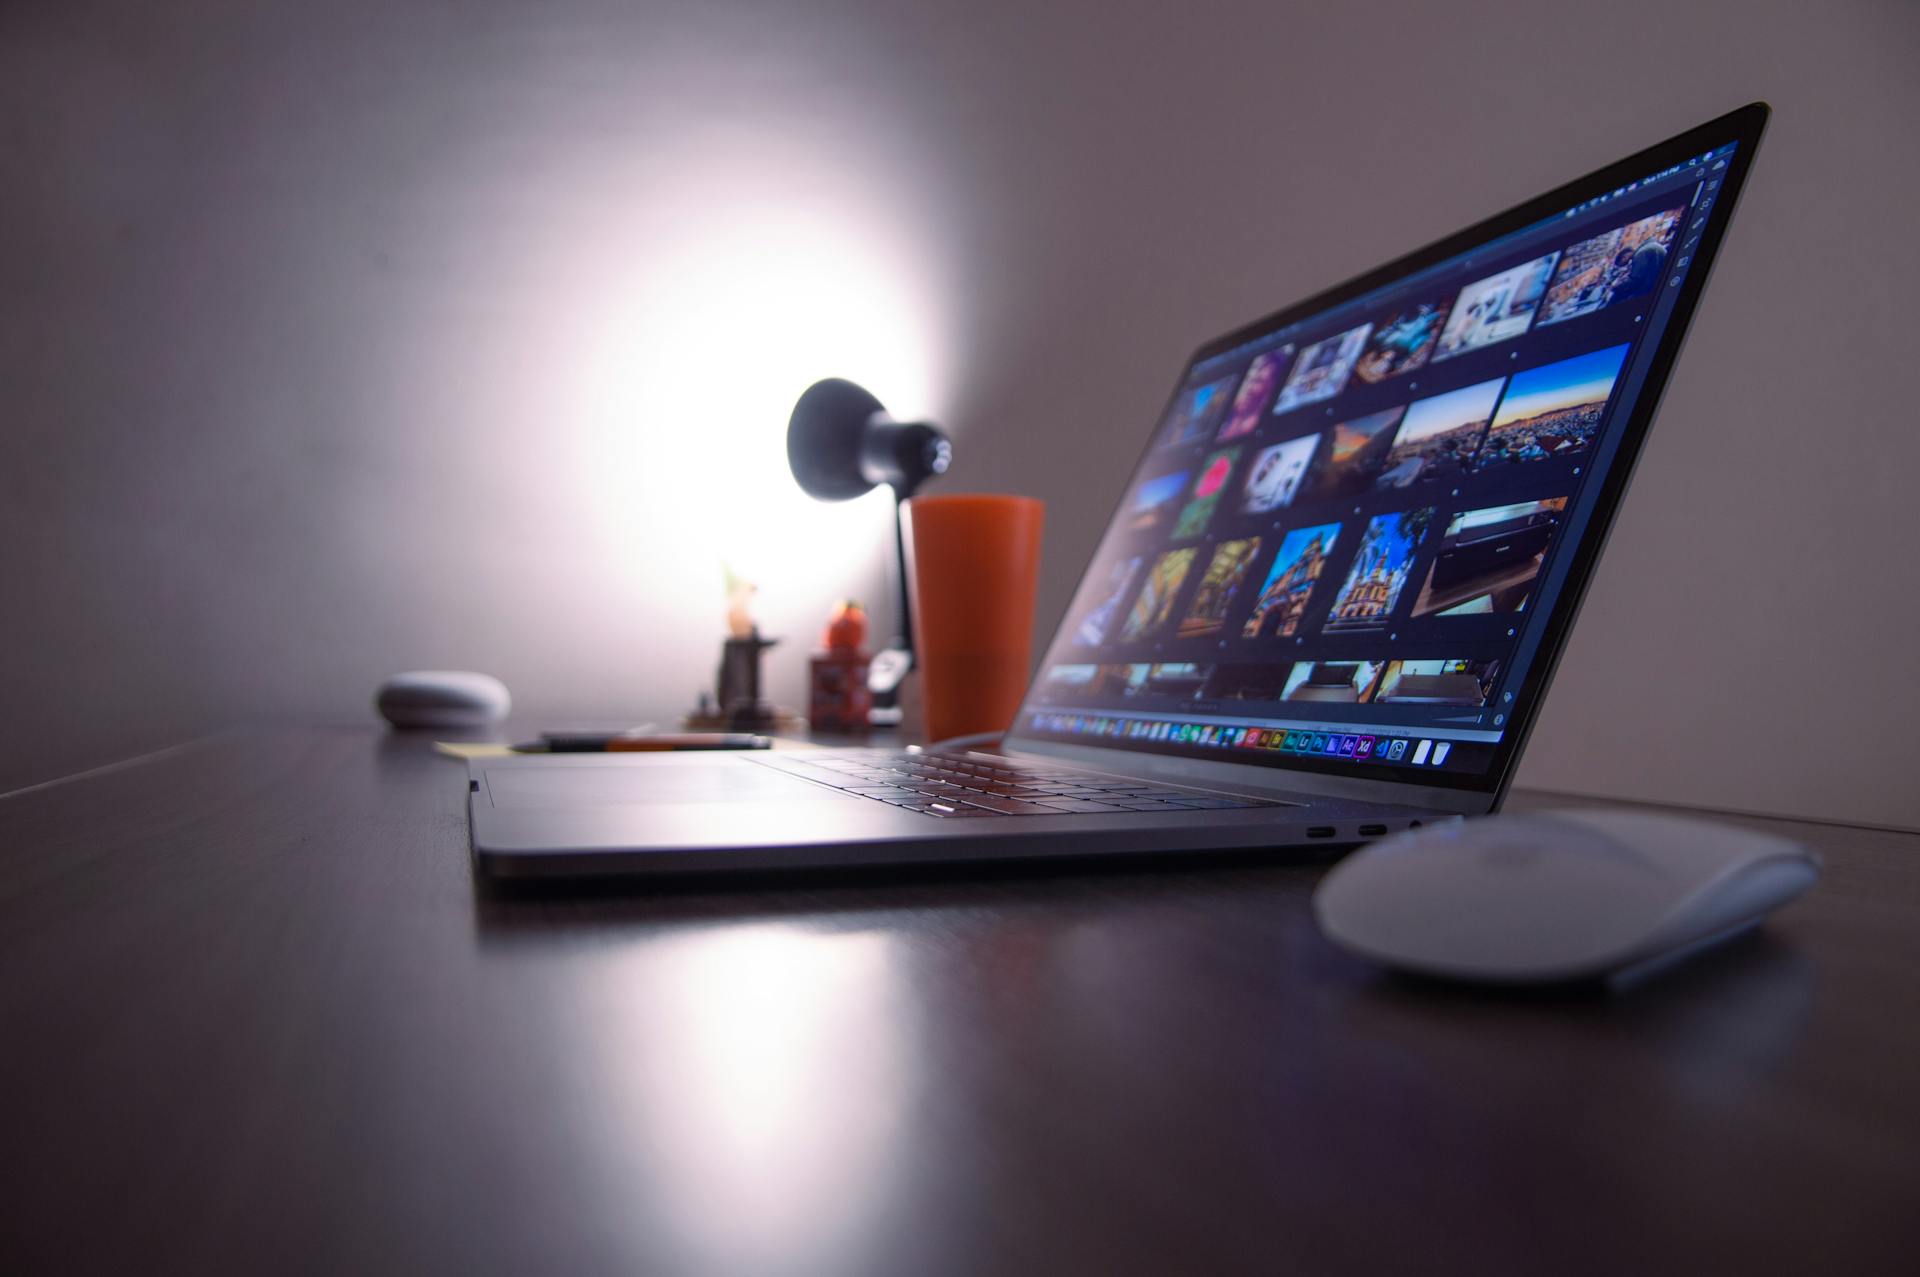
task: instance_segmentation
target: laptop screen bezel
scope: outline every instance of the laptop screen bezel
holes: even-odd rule
[[[1231,752],[1221,751],[1219,762],[1244,764],[1234,771],[1266,773],[1311,788],[1359,794],[1376,792],[1399,803],[1444,797],[1452,808],[1466,795],[1490,795],[1494,807],[1507,789],[1553,677],[1623,497],[1755,157],[1771,108],[1758,100],[1545,193],[1200,345],[1179,368],[1182,383],[1189,368],[1261,337],[1538,222],[1660,170],[1731,143],[1737,146],[1721,179],[1718,207],[1705,227],[1667,323],[1654,348],[1643,387],[1624,421],[1609,426],[1620,432],[1620,448],[1602,481],[1585,535],[1573,546],[1570,572],[1545,622],[1534,666],[1509,716],[1509,726],[1484,773],[1357,774],[1351,766],[1278,754],[1251,766]],[[1189,752],[1104,748],[1097,742],[1020,734],[1019,728],[1040,686],[1040,670],[1004,743],[1009,749],[1079,758],[1124,757],[1137,766],[1143,759],[1178,758],[1190,763],[1211,761]],[[1050,649],[1071,619],[1065,611],[1047,644]],[[1105,526],[1110,527],[1126,494],[1123,490]]]

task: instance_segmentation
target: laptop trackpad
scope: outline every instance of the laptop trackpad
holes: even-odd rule
[[[495,808],[671,805],[765,800],[794,801],[862,801],[855,796],[819,786],[768,768],[744,764],[738,759],[706,761],[675,759],[662,767],[641,762],[628,765],[488,768],[485,787]]]

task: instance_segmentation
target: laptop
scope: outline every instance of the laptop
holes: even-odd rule
[[[1496,810],[1517,765],[1759,143],[1769,108],[1756,102],[1202,345],[1185,363],[1010,730],[993,748],[861,749],[726,754],[567,755],[472,761],[469,800],[472,851],[481,872],[497,878],[669,874],[1352,845],[1399,829]]]

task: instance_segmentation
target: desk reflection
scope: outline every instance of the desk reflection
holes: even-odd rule
[[[580,1059],[590,1092],[604,1099],[605,1144],[626,1151],[633,1174],[609,1185],[622,1194],[644,1192],[646,1200],[610,1201],[608,1219],[643,1215],[671,1232],[692,1268],[702,1271],[769,1271],[798,1254],[828,1257],[867,1233],[885,1213],[904,1124],[902,1112],[914,1066],[913,1020],[897,986],[888,936],[872,933],[824,933],[782,923],[759,923],[647,939],[597,969],[582,1009],[589,1016]]]

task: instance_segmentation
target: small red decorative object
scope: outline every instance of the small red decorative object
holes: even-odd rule
[[[865,611],[860,603],[848,599],[837,604],[821,638],[826,650],[814,654],[810,660],[809,726],[815,731],[862,733],[868,730],[872,699],[868,681],[870,658],[864,647],[869,625]]]
[[[853,600],[844,600],[836,606],[823,635],[823,643],[829,650],[837,653],[863,650],[868,631],[868,619],[863,605]]]

